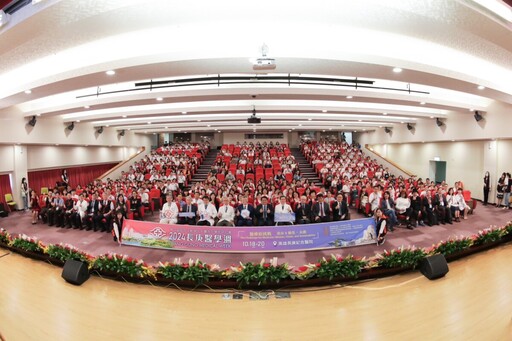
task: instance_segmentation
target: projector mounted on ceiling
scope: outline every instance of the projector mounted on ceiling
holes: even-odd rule
[[[249,117],[247,121],[249,125],[250,124],[260,124],[261,122],[261,118],[257,117],[256,116],[256,111],[254,106],[253,109],[252,116]]]
[[[253,69],[256,70],[272,70],[276,68],[275,59],[268,57],[268,48],[266,44],[262,45],[261,50],[262,56],[258,58],[253,61]]]

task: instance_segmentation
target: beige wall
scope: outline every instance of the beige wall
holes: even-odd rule
[[[0,163],[0,173],[5,173],[13,171],[14,167],[14,146],[12,145],[0,145],[0,160],[2,160]]]
[[[117,162],[124,160],[137,152],[137,148],[117,147],[100,147],[66,146],[28,146],[28,170],[51,168],[66,166],[71,166],[106,163]]]
[[[451,187],[455,181],[461,180],[465,183],[465,188],[471,191],[474,198],[482,199],[483,195],[482,190],[482,180],[484,172],[484,155],[487,145],[487,141],[468,141],[464,142],[415,143],[376,145],[372,147],[382,155],[424,179],[429,176],[429,161],[435,157],[439,157],[441,161],[447,161],[447,167],[446,180]]]

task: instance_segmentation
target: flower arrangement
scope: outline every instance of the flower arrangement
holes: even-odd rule
[[[144,261],[135,259],[130,257],[126,255],[122,255],[113,253],[109,253],[97,257],[93,263],[93,268],[101,271],[105,271],[119,274],[128,276],[134,278],[154,277],[154,272]]]
[[[198,259],[194,260],[190,259],[188,263],[181,263],[180,259],[175,259],[173,263],[165,263],[159,262],[159,266],[156,269],[156,273],[165,278],[180,281],[192,281],[199,285],[209,281],[209,279],[219,272],[220,268],[217,264],[210,265],[202,262]]]
[[[266,262],[264,257],[259,264],[249,263],[240,263],[239,267],[232,266],[223,273],[228,278],[236,279],[240,286],[256,283],[259,285],[273,283],[279,283],[282,279],[293,278],[293,267],[291,267],[287,264],[277,264],[277,257],[273,257],[269,262]]]
[[[89,263],[95,258],[85,253],[70,245],[60,243],[62,244],[54,245],[52,244],[47,246],[43,251],[47,254],[52,258],[60,260],[64,262],[69,259],[72,259],[80,261]]]
[[[31,252],[42,253],[44,248],[44,245],[35,239],[31,238],[24,234],[20,235],[16,237],[11,239],[8,245],[14,248],[22,249],[22,250]]]
[[[0,229],[0,243],[3,244],[7,245],[9,242],[10,235],[9,234],[5,229],[1,228]]]
[[[378,255],[376,260],[378,265],[387,268],[410,268],[414,269],[419,263],[422,259],[426,257],[426,252],[422,249],[417,248],[413,247],[403,247],[390,251],[385,250],[383,254]]]
[[[503,229],[497,229],[496,227],[492,228],[493,227],[477,232],[479,233],[473,236],[473,241],[474,245],[482,245],[490,243],[499,241],[505,233]]]
[[[315,264],[316,268],[315,274],[320,278],[326,278],[332,280],[335,278],[357,278],[358,275],[367,264],[366,260],[362,259],[357,259],[350,255],[343,259],[340,255],[331,255],[331,258],[322,258],[319,263]]]
[[[420,249],[413,247],[403,247],[382,253],[367,260],[356,258],[350,255],[344,258],[339,255],[333,255],[323,258],[316,263],[311,263],[295,268],[286,264],[278,264],[277,256],[267,261],[263,258],[259,263],[241,263],[237,266],[233,265],[223,270],[216,264],[209,265],[197,259],[182,263],[180,259],[176,259],[171,263],[161,263],[156,267],[151,267],[142,261],[123,255],[111,253],[102,255],[95,258],[70,245],[61,244],[45,246],[40,242],[25,235],[12,236],[4,229],[0,229],[0,244],[6,244],[12,248],[42,254],[46,254],[50,257],[64,261],[68,259],[75,259],[89,263],[90,267],[101,273],[113,273],[134,278],[158,279],[157,275],[175,281],[191,281],[199,285],[203,284],[211,280],[235,279],[239,286],[254,284],[260,285],[277,284],[286,279],[306,280],[313,278],[320,278],[331,280],[338,278],[357,278],[361,271],[370,269],[374,267],[391,268],[414,269],[425,256],[433,254],[455,255],[474,246],[483,245],[499,241],[507,241],[512,234],[512,222],[508,222],[505,226],[499,228],[493,227],[486,229],[471,237],[461,237],[442,241],[428,249]]]
[[[430,254],[442,254],[446,256],[458,253],[468,249],[473,245],[473,240],[468,237],[459,237],[461,238],[449,239],[446,241],[442,241],[437,244],[433,246],[429,253]]]

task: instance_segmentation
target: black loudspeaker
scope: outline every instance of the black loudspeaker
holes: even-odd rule
[[[89,279],[90,274],[89,273],[88,267],[86,263],[76,260],[68,259],[65,263],[63,268],[62,277],[68,282],[75,285],[80,285]]]
[[[420,270],[422,274],[426,277],[431,280],[443,277],[449,270],[447,262],[443,254],[438,254],[433,256],[427,257],[420,263]]]

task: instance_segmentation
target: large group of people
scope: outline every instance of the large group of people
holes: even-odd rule
[[[52,226],[103,231],[111,231],[118,227],[114,238],[120,240],[119,228],[123,219],[145,219],[146,212],[158,211],[160,223],[214,226],[262,226],[318,223],[350,219],[353,210],[386,222],[379,224],[383,232],[378,236],[381,243],[387,230],[393,231],[399,223],[410,229],[423,225],[449,224],[466,218],[471,209],[464,199],[462,181],[449,188],[446,183],[436,184],[428,179],[395,177],[389,170],[363,154],[360,148],[343,142],[301,142],[301,150],[322,179],[323,186],[315,186],[307,179],[302,177],[295,159],[286,145],[277,143],[240,143],[222,146],[207,178],[188,187],[188,183],[210,148],[208,143],[181,143],[159,148],[131,166],[119,179],[108,179],[104,182],[96,181],[84,187],[67,185],[63,190],[56,189],[39,197],[33,190],[29,196],[33,213],[32,222],[36,223],[40,219]],[[512,182],[504,180],[507,185]]]

